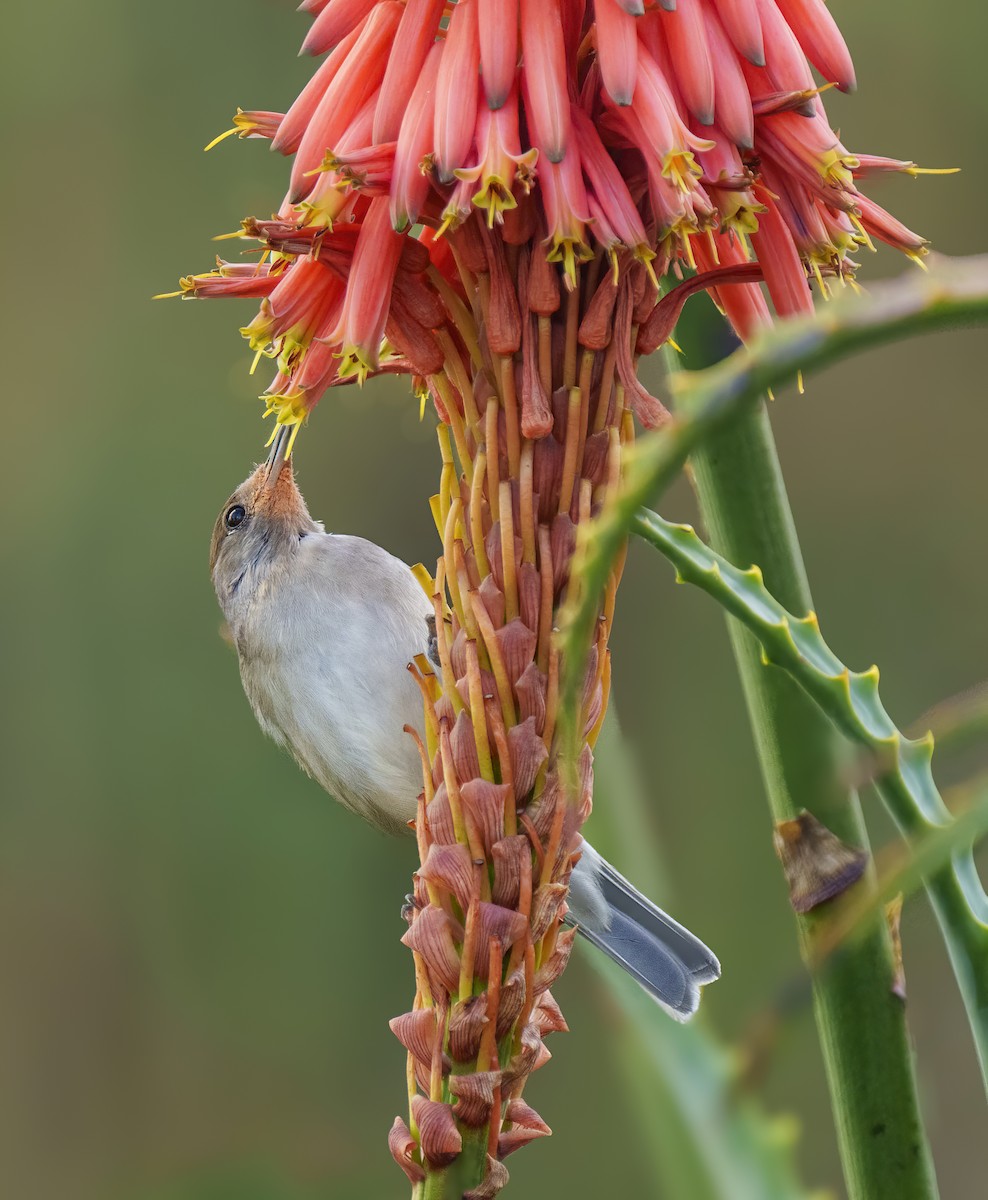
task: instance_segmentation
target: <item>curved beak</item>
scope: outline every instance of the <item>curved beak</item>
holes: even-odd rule
[[[276,485],[282,469],[288,460],[293,439],[292,435],[293,431],[292,426],[280,425],[270,449],[266,464],[268,471],[264,484],[265,489],[273,489]]]

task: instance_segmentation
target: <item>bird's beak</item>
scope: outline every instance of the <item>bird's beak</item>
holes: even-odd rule
[[[263,485],[266,490],[272,490],[276,485],[282,469],[288,459],[292,440],[292,427],[287,425],[281,425],[278,429],[267,459],[267,475]]]

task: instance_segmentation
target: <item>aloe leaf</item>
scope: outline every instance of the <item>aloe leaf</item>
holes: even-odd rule
[[[930,275],[915,274],[875,286],[867,296],[840,298],[806,319],[786,321],[716,366],[700,372],[679,372],[671,377],[677,413],[663,429],[642,438],[626,456],[623,483],[598,518],[580,529],[572,577],[580,583],[572,590],[562,613],[560,643],[565,655],[561,691],[561,726],[568,752],[575,753],[575,702],[584,677],[585,647],[589,646],[602,592],[639,507],[660,494],[672,482],[689,456],[715,433],[755,406],[767,391],[817,367],[828,366],[857,351],[920,333],[988,319],[988,255],[961,259],[935,259]]]
[[[931,767],[933,737],[908,738],[897,729],[879,697],[877,666],[863,672],[852,672],[837,657],[823,639],[815,613],[796,618],[766,590],[758,566],[741,570],[703,543],[690,526],[670,523],[648,510],[637,513],[631,526],[637,534],[664,553],[676,568],[678,581],[692,583],[708,593],[753,633],[761,645],[764,663],[785,669],[846,736],[871,752],[883,767],[874,785],[903,834],[911,841],[950,825],[952,818],[934,782]],[[985,1080],[988,1087],[988,899],[974,866],[970,840],[966,839],[948,863],[927,880],[927,889],[939,920],[972,1027]]]

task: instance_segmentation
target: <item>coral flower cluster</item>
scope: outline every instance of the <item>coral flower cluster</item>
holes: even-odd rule
[[[521,1097],[528,1075],[547,1059],[545,1036],[566,1026],[550,991],[569,955],[573,933],[564,923],[567,887],[592,794],[592,748],[605,711],[610,673],[607,644],[618,580],[612,577],[595,634],[577,723],[584,741],[576,764],[560,762],[555,616],[566,592],[576,527],[598,509],[620,477],[622,453],[638,422],[655,427],[667,414],[637,379],[637,361],[668,339],[687,295],[707,288],[744,340],[774,319],[811,310],[814,292],[854,277],[854,253],[880,239],[918,258],[925,244],[859,190],[870,171],[915,171],[909,163],[850,153],[829,124],[820,92],[854,87],[854,72],[844,41],[822,0],[305,0],[312,22],[303,49],[322,60],[288,113],[238,112],[232,134],[265,140],[292,161],[287,195],[271,218],[245,220],[241,234],[262,250],[260,263],[227,263],[182,281],[183,294],[259,298],[260,310],[242,331],[257,355],[275,359],[278,373],[264,398],[277,423],[299,425],[328,388],[384,372],[407,374],[438,414],[443,476],[432,505],[443,547],[435,578],[422,576],[435,605],[439,665],[415,664],[424,697],[423,784],[416,829],[421,859],[404,940],[415,956],[415,1006],[391,1025],[408,1053],[409,1114],[392,1127],[390,1150],[420,1195],[492,1196],[506,1180],[505,1156],[549,1129]]]

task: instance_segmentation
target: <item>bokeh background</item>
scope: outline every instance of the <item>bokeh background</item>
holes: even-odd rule
[[[0,1195],[21,1200],[361,1200],[406,1194],[383,1140],[403,1101],[403,1055],[384,1022],[407,1006],[413,990],[398,911],[412,865],[411,846],[393,844],[336,809],[253,725],[211,591],[205,556],[214,513],[262,450],[260,407],[238,330],[252,306],[149,302],[182,274],[211,266],[213,236],[273,207],[283,193],[284,167],[261,143],[227,142],[207,156],[199,148],[226,125],[235,105],[283,110],[307,75],[295,54],[306,24],[284,0],[173,0],[163,2],[8,5],[0,51],[5,133],[5,387],[0,854]],[[819,611],[831,645],[853,666],[881,663],[886,703],[901,722],[988,675],[985,334],[970,331],[911,341],[813,378],[805,396],[780,395],[773,414]],[[663,560],[633,547],[614,639],[615,693],[628,744],[647,786],[650,828],[666,863],[664,898],[722,954],[725,979],[708,993],[705,1017],[725,1038],[741,1037],[798,967],[793,928],[770,842],[770,826],[721,617],[707,597],[676,588]],[[970,0],[932,7],[926,0],[832,0],[859,66],[860,94],[827,100],[850,146],[964,170],[958,177],[879,182],[873,193],[949,255],[985,250],[987,10]],[[573,1028],[530,1093],[557,1135],[511,1161],[513,1195],[660,1195],[614,1054],[612,1021],[594,974],[579,957],[557,991]],[[324,400],[298,445],[298,472],[312,509],[332,529],[364,534],[411,561],[437,556],[426,501],[437,474],[433,432],[398,382]],[[964,1200],[984,1194],[984,1110],[961,1009],[928,908],[917,899],[905,912],[906,967],[921,1086],[944,1198]],[[799,1119],[798,1155],[807,1182],[840,1192],[839,1169],[811,1015],[805,1007],[790,1017],[758,1080],[765,1105]],[[693,502],[682,487],[665,498],[665,513],[690,518]],[[865,262],[866,279],[903,269],[882,254]],[[620,795],[597,801],[619,826]],[[890,834],[867,796],[877,841]]]

